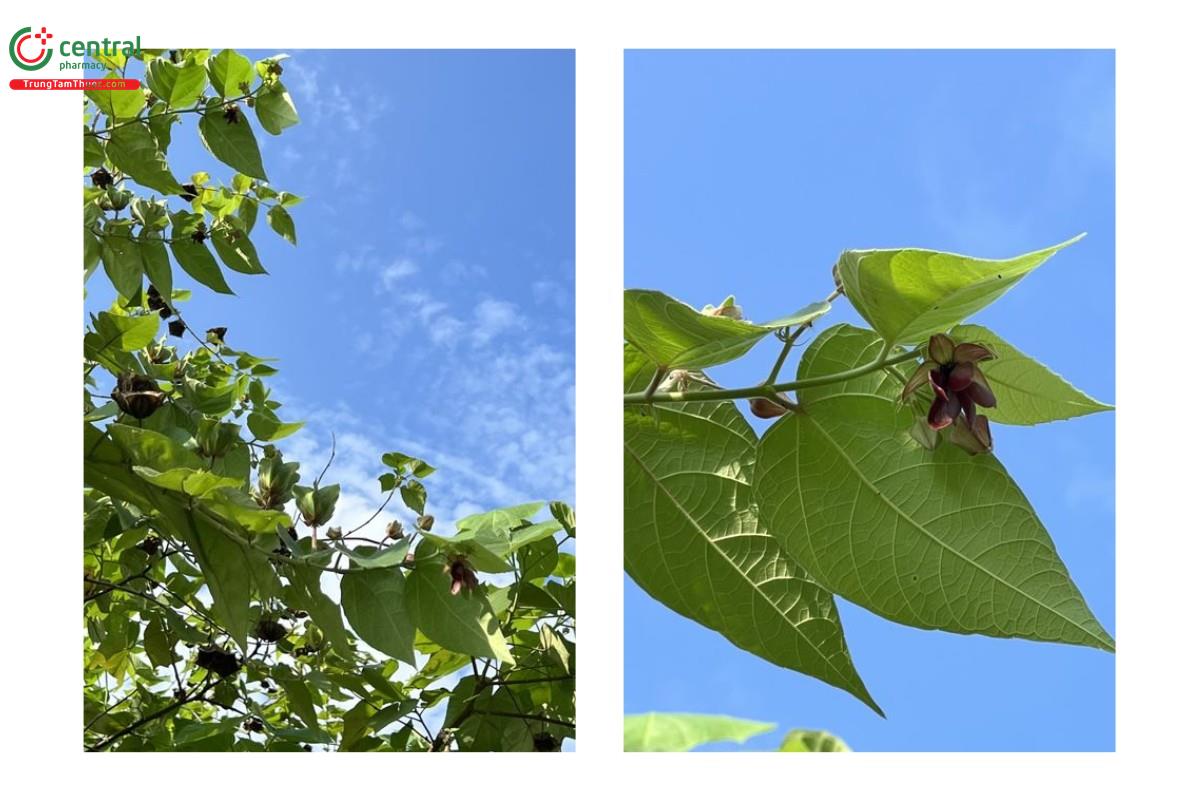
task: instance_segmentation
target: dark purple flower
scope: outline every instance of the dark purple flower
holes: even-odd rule
[[[930,338],[928,349],[929,359],[919,364],[902,391],[901,400],[906,400],[922,386],[929,385],[934,395],[926,419],[929,428],[935,432],[953,427],[948,433],[952,442],[973,453],[985,452],[991,449],[992,442],[986,417],[977,413],[977,407],[993,408],[997,401],[978,363],[996,357],[987,347],[976,343],[955,343],[948,335],[936,334]]]
[[[457,555],[447,563],[446,570],[451,575],[451,587],[450,594],[457,595],[464,590],[473,591],[478,585],[478,580],[466,557],[462,555]]]

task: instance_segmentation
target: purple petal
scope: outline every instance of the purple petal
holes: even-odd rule
[[[959,393],[958,397],[962,405],[967,425],[974,428],[976,417],[976,404],[967,393]]]
[[[933,430],[940,430],[950,426],[958,415],[961,409],[960,403],[955,395],[950,395],[944,399],[940,397],[936,398],[931,406],[928,417],[928,423]]]
[[[904,387],[901,394],[901,400],[906,400],[916,391],[922,386],[930,381],[930,372],[935,368],[926,362],[918,365],[909,378]]]
[[[934,361],[942,365],[953,363],[954,358],[955,344],[952,339],[944,334],[936,334],[930,337],[928,349],[929,357]]]
[[[976,403],[981,406],[988,408],[996,407],[996,398],[981,371],[977,369],[974,372],[974,381],[966,388],[965,393]]]
[[[954,363],[961,363],[968,362],[972,363],[991,359],[995,358],[995,354],[988,348],[982,344],[974,343],[963,343],[956,346],[953,356]]]
[[[975,368],[973,364],[969,362],[964,362],[956,365],[950,373],[947,380],[947,386],[951,392],[961,392],[971,384],[974,378]]]

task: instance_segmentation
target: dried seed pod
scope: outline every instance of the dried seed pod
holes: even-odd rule
[[[541,731],[533,735],[533,742],[534,750],[538,752],[552,752],[561,750],[561,743],[555,736],[545,731]]]
[[[94,172],[90,176],[93,186],[102,189],[106,189],[113,185],[113,179],[110,173],[105,168],[101,167]]]
[[[237,672],[241,665],[237,656],[218,647],[209,645],[200,648],[197,654],[196,665],[222,677],[227,677]]]
[[[254,631],[255,638],[269,642],[276,642],[284,638],[288,633],[288,629],[277,621],[269,618],[262,618],[256,625]]]
[[[130,373],[124,373],[118,378],[117,385],[111,394],[121,411],[137,419],[145,419],[161,407],[168,396],[159,389],[156,380],[147,376]]]

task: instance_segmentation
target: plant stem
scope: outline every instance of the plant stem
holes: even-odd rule
[[[792,348],[800,335],[814,325],[815,320],[810,320],[797,326],[795,330],[790,333],[786,339],[779,355],[768,377],[764,383],[771,384],[776,380]],[[832,304],[843,292],[839,286],[825,298],[824,302]]]
[[[624,395],[624,405],[724,400],[762,397],[774,399],[776,395],[789,391],[815,387],[841,382],[920,357],[922,351],[918,349],[883,358],[840,372],[783,383],[766,383],[750,387],[704,391],[676,391],[657,393],[649,397],[640,392]]]

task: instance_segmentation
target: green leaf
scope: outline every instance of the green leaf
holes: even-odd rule
[[[353,661],[355,657],[354,649],[350,644],[342,617],[341,608],[322,591],[320,584],[321,570],[313,567],[290,564],[287,568],[292,576],[288,594],[299,607],[308,612],[336,653],[342,657]]]
[[[398,565],[403,562],[409,551],[409,541],[403,540],[390,547],[374,548],[366,546],[360,546],[351,550],[339,544],[335,545],[336,549],[345,554],[356,564],[366,569],[381,569]]]
[[[955,254],[921,249],[853,250],[842,253],[835,269],[847,297],[867,322],[890,344],[919,344],[935,333],[943,332],[1002,296],[1023,277],[1059,251],[1082,238],[1082,234],[1060,244],[1005,260],[984,260]]]
[[[972,456],[948,444],[929,451],[908,436],[917,411],[897,402],[902,381],[887,372],[875,372],[841,383],[816,387],[801,394],[802,413],[784,415],[766,433],[759,444],[755,492],[763,519],[788,552],[826,588],[888,619],[921,628],[1087,645],[1111,652],[1114,643],[1087,607],[1030,504],[996,458],[990,454]],[[841,324],[821,334],[807,350],[798,370],[798,379],[831,373],[869,362],[883,345],[875,333]]]
[[[200,140],[214,157],[241,173],[256,178],[267,180],[255,136],[245,115],[238,111],[236,123],[229,121],[220,101],[210,100],[199,124]]]
[[[172,215],[171,251],[177,261],[187,274],[202,284],[219,293],[234,294],[226,282],[215,259],[203,241],[196,242],[191,237],[203,220],[201,215],[178,212]]]
[[[255,71],[251,62],[244,56],[231,49],[225,49],[208,58],[207,69],[212,86],[222,98],[232,98],[247,94],[255,78]]]
[[[763,337],[775,330],[812,321],[829,311],[830,305],[826,302],[813,303],[788,317],[759,325],[725,317],[704,315],[686,304],[658,291],[627,289],[624,295],[624,334],[626,341],[643,353],[656,365],[664,369],[701,369],[734,360],[747,352]],[[628,390],[636,391],[644,386]]]
[[[321,727],[309,688],[304,681],[294,678],[281,677],[283,673],[277,670],[276,675],[277,682],[283,687],[287,697],[289,710],[298,716],[309,729],[320,731]]]
[[[167,630],[161,617],[155,615],[150,618],[147,624],[143,638],[143,646],[152,665],[159,666],[167,666],[175,662],[178,658],[174,650],[174,643],[173,638]]]
[[[244,274],[266,274],[266,270],[261,263],[256,250],[248,235],[230,225],[221,225],[212,231],[211,241],[219,257],[228,268]]]
[[[405,580],[400,568],[357,570],[343,576],[341,583],[341,595],[343,608],[352,628],[367,644],[383,653],[397,658],[415,667],[414,641],[415,629],[405,606]]]
[[[630,577],[656,599],[681,614],[720,633],[737,646],[778,665],[807,674],[849,692],[882,715],[851,662],[833,597],[781,550],[770,526],[762,524],[752,503],[751,486],[755,472],[756,434],[731,402],[659,405],[652,416],[635,409],[625,412],[625,568]],[[629,345],[625,349],[626,388],[643,385],[654,366]]]
[[[187,511],[186,516],[189,524],[177,531],[194,555],[205,577],[206,585],[213,599],[213,612],[215,617],[230,633],[236,645],[244,652],[250,626],[250,608],[252,577],[250,559],[255,556],[245,544],[233,540],[202,515]]]
[[[144,479],[158,487],[186,494],[193,497],[202,497],[219,488],[239,489],[243,483],[239,479],[220,476],[206,470],[181,467],[160,471],[148,467],[134,466],[134,472]]]
[[[267,217],[269,225],[275,232],[293,245],[297,244],[294,223],[289,213],[280,205],[274,205],[268,210]]]
[[[202,463],[197,455],[168,437],[153,430],[122,424],[113,424],[106,428],[110,439],[116,443],[135,466],[146,467],[158,472],[165,472],[177,468],[201,469]]]
[[[281,422],[271,411],[255,411],[250,414],[247,420],[247,426],[257,439],[268,442],[278,440],[294,434],[304,426],[304,422],[297,422],[287,423]]]
[[[163,59],[153,59],[146,64],[146,81],[154,95],[172,108],[181,108],[194,106],[205,90],[207,79],[206,69],[198,64],[177,65]]]
[[[145,98],[141,89],[123,89],[121,90],[86,90],[85,94],[109,119],[109,127],[116,121],[134,118],[141,112],[145,105]],[[105,77],[109,79],[120,79],[121,75],[111,71]]]
[[[122,316],[106,312],[99,312],[94,323],[96,332],[93,336],[85,337],[85,344],[98,351],[108,349],[121,352],[129,352],[142,349],[154,341],[159,327],[159,318],[155,313],[135,316]]]
[[[414,481],[410,481],[403,484],[400,490],[402,499],[406,506],[419,515],[424,514],[427,497],[427,493],[425,488],[421,483]]]
[[[722,741],[744,742],[749,738],[774,730],[776,724],[759,722],[718,715],[652,712],[638,715],[626,715],[624,721],[624,752],[685,752],[701,745]]]
[[[299,117],[291,98],[281,82],[264,88],[255,99],[255,111],[262,126],[267,132],[276,135],[280,134],[284,129],[298,123]]]
[[[515,663],[499,627],[499,623],[481,591],[464,591],[457,595],[451,595],[449,578],[439,559],[431,558],[431,547],[423,541],[418,550],[418,561],[405,582],[406,605],[417,627],[434,642],[453,651],[483,658],[494,658],[504,663]]]
[[[163,298],[170,302],[173,285],[172,271],[165,244],[153,234],[144,234],[140,242],[140,252],[142,260],[143,270],[150,282],[159,292]]]
[[[996,408],[981,410],[992,422],[1017,425],[1030,425],[1082,416],[1102,411],[1112,410],[1113,406],[1098,401],[1081,392],[1045,366],[1016,349],[987,328],[973,325],[960,325],[951,330],[950,335],[957,342],[972,342],[984,344],[996,355],[995,359],[981,362],[979,366],[996,397]]]
[[[91,131],[85,124],[84,129],[83,143],[84,153],[84,164],[85,168],[96,168],[104,165],[105,157],[105,153],[102,138],[91,134]]]
[[[114,287],[121,296],[127,299],[135,297],[141,289],[143,272],[142,259],[137,242],[129,238],[127,230],[100,237],[100,257],[106,273]]]
[[[825,731],[794,729],[787,733],[779,749],[783,752],[850,752],[851,750],[842,739]]]
[[[165,157],[159,150],[157,142],[146,124],[138,122],[124,125],[112,131],[106,146],[107,155],[112,164],[146,188],[173,195],[181,190],[179,184],[171,172]]]

